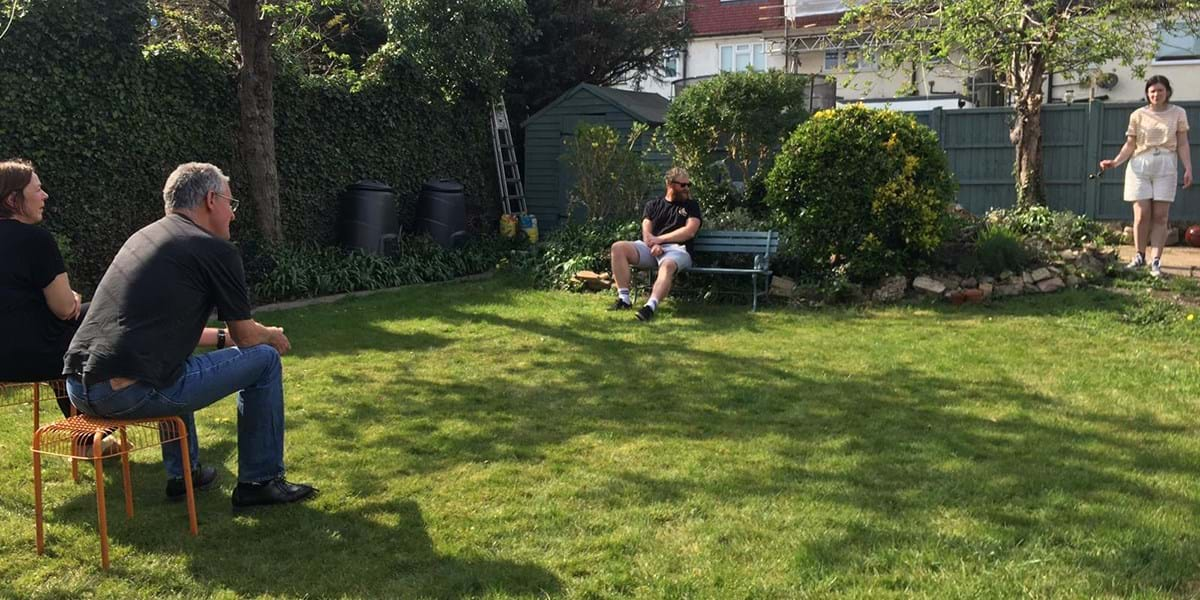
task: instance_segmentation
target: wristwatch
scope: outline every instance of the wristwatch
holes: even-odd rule
[[[217,329],[217,334],[216,349],[223,349],[226,344],[226,331],[223,329]]]

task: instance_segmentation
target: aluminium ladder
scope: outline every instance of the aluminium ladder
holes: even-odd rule
[[[516,156],[512,133],[504,101],[502,97],[492,104],[492,136],[502,207],[506,214],[523,214],[527,212],[524,189]]]

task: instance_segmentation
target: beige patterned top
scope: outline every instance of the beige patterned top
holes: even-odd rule
[[[1189,128],[1186,113],[1183,108],[1176,105],[1168,105],[1166,109],[1160,112],[1156,112],[1147,106],[1138,109],[1131,114],[1126,135],[1135,138],[1135,150],[1133,155],[1137,156],[1146,151],[1158,148],[1174,153],[1177,148],[1177,132],[1186,132]]]

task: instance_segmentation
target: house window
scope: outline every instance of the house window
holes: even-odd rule
[[[1200,59],[1200,38],[1193,34],[1184,32],[1179,33],[1168,31],[1161,36],[1155,60],[1160,61],[1192,60]]]
[[[667,52],[664,56],[663,69],[664,77],[670,79],[678,77],[680,64],[679,65],[680,58],[679,53],[673,50]]]
[[[745,43],[747,44],[720,45],[720,71],[727,72],[745,71],[752,68],[757,71],[765,71],[765,45],[761,43]]]
[[[847,69],[851,69],[866,70],[875,68],[874,64],[862,59],[859,48],[834,48],[825,50],[824,59],[824,71],[837,71]]]

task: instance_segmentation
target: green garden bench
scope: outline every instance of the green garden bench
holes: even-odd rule
[[[770,257],[778,251],[779,233],[774,231],[753,231],[707,230],[702,229],[693,240],[693,266],[681,272],[723,275],[749,275],[752,282],[752,311],[756,311],[758,299],[768,293],[772,272],[770,266]],[[752,267],[701,266],[701,259],[707,256],[731,254],[753,256]],[[649,273],[652,282],[656,272],[653,268]],[[760,289],[759,282],[761,278],[763,284]]]

